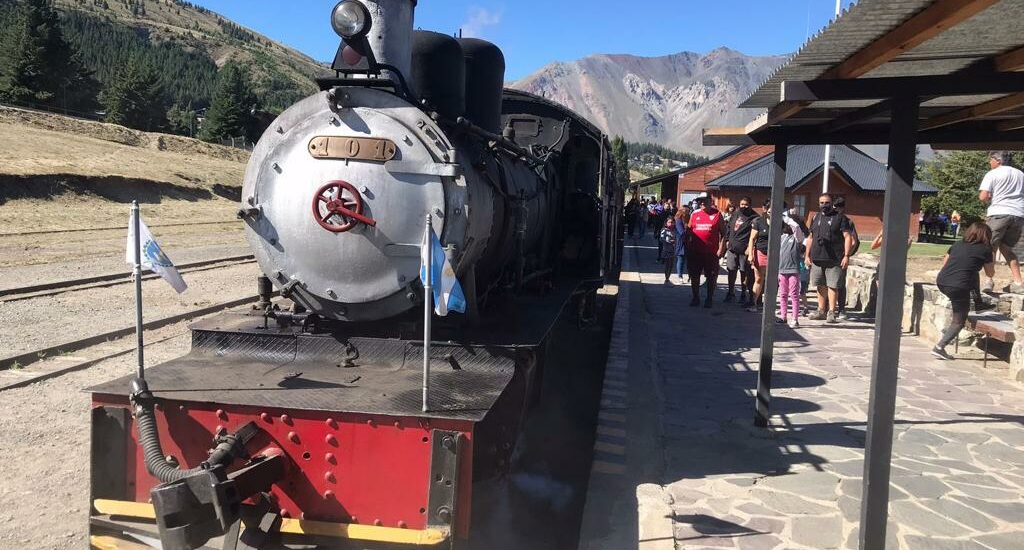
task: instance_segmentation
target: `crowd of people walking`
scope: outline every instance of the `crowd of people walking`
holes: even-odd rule
[[[724,266],[727,275],[724,302],[736,302],[750,312],[762,312],[770,237],[772,204],[766,201],[758,213],[750,197],[742,197],[736,205],[729,204],[723,213],[707,194],[677,208],[671,200],[630,200],[625,211],[628,235],[644,238],[649,228],[658,245],[657,261],[664,264],[665,284],[671,284],[673,273],[681,284],[690,283],[691,306],[712,308],[720,270]],[[824,192],[818,199],[818,210],[806,225],[802,214],[783,203],[781,235],[778,244],[780,254],[777,321],[797,329],[802,315],[834,325],[845,319],[846,281],[851,258],[859,251],[861,243],[854,221],[847,215],[844,199]],[[986,222],[974,222],[963,232],[963,239],[949,248],[935,283],[952,303],[953,315],[932,354],[944,359],[952,358],[945,350],[966,324],[973,295],[976,311],[987,307],[980,297],[980,290],[993,291],[994,259],[1000,254],[1005,258],[1014,281],[1002,290],[1024,294],[1019,258],[1024,256],[1024,173],[1008,165],[1004,152],[990,154],[990,169],[979,187],[979,199],[988,205]],[[961,215],[956,211],[935,223],[947,224],[955,237],[961,233]],[[808,290],[815,291],[817,307],[812,310],[803,308],[803,295]],[[873,250],[882,246],[883,235],[879,234],[870,245]],[[982,285],[980,273],[983,269],[988,279]]]

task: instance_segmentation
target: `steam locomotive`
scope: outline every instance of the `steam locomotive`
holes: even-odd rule
[[[470,536],[473,489],[507,473],[518,434],[542,384],[550,330],[564,314],[586,321],[596,292],[618,268],[622,194],[614,179],[607,138],[594,126],[562,106],[527,93],[503,89],[504,61],[501,50],[487,41],[413,30],[415,0],[342,0],[331,13],[332,26],[342,39],[329,77],[317,80],[321,91],[290,107],[270,126],[254,150],[246,172],[239,215],[260,268],[257,305],[194,324],[190,353],[144,372],[92,387],[92,544],[101,548],[135,548],[140,544],[171,550],[207,547],[244,548],[459,545]],[[421,250],[428,215],[466,296],[466,313],[435,319],[431,339],[428,407],[421,407],[424,287],[420,280]]]

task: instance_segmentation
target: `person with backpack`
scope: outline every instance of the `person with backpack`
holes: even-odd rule
[[[818,290],[818,309],[809,316],[809,320],[824,320],[831,324],[838,323],[837,308],[839,283],[844,271],[848,267],[853,241],[848,218],[835,209],[832,195],[825,193],[819,197],[820,212],[813,217],[810,227],[810,234],[805,243],[806,250],[805,261],[810,267],[810,285]]]
[[[750,197],[742,197],[739,202],[739,207],[728,220],[726,239],[727,245],[726,262],[728,289],[724,301],[729,303],[735,299],[735,285],[738,274],[740,279],[740,307],[748,307],[747,299],[748,295],[753,299],[754,276],[748,257],[748,251],[752,226],[759,215],[752,207],[753,202]]]
[[[847,281],[848,267],[843,269],[842,275],[839,282],[837,305],[837,318],[841,320],[846,320]],[[852,242],[849,255],[851,257],[857,254],[860,246],[860,241],[856,226],[852,219],[849,219],[850,231]],[[846,202],[842,196],[835,199],[835,209],[841,214],[845,215]]]
[[[949,360],[954,358],[944,349],[955,339],[966,323],[969,311],[972,291],[979,282],[979,271],[983,269],[990,279],[994,274],[994,263],[992,243],[992,229],[984,223],[975,222],[966,230],[963,240],[954,244],[949,248],[936,281],[939,290],[950,299],[952,313],[949,324],[944,330],[940,339],[932,350],[932,354],[940,359]]]

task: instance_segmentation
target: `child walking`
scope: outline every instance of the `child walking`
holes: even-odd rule
[[[670,218],[666,220],[664,225],[660,232],[659,237],[660,249],[666,251],[666,255],[673,252],[670,258],[675,259],[674,251],[676,250],[677,236],[674,219]],[[667,258],[663,260],[664,266],[665,284],[670,283],[670,277],[672,270],[675,266],[676,262]]]
[[[944,331],[939,341],[931,353],[941,359],[949,360],[954,358],[945,349],[957,336],[964,326],[970,309],[971,293],[979,282],[979,272],[982,268],[990,279],[994,274],[994,266],[991,242],[992,232],[989,226],[980,222],[974,222],[966,231],[963,240],[952,245],[945,256],[944,264],[937,277],[936,282],[939,290],[949,298],[953,310],[949,325]]]
[[[797,328],[799,323],[801,288],[801,280],[800,263],[804,256],[803,233],[798,224],[789,217],[788,212],[783,215],[785,223],[782,228],[780,247],[780,263],[778,279],[779,323],[787,323],[790,328]]]

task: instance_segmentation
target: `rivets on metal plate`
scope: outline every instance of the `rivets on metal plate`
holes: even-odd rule
[[[378,519],[375,519],[373,523],[376,526],[382,526],[383,524],[382,520]]]
[[[223,420],[227,420],[228,416],[226,412],[222,409],[218,409],[216,412],[216,416],[221,419]]]
[[[324,473],[324,480],[330,483],[334,483],[336,479],[333,472],[329,471]]]
[[[325,443],[332,446],[337,446],[338,444],[337,438],[333,435],[332,434],[328,434],[325,438]]]
[[[292,431],[290,432],[289,432],[287,436],[290,441],[294,443],[299,443],[300,439],[298,434],[296,432]]]
[[[338,426],[336,421],[332,418],[325,419],[325,423],[329,428],[333,429],[337,429]]]
[[[281,422],[285,424],[289,425],[293,424],[290,416],[286,414],[282,414],[280,417]]]
[[[329,452],[325,454],[325,461],[331,464],[336,464],[336,458],[334,454]]]
[[[334,497],[334,491],[330,490],[326,490],[324,493],[324,498],[326,499],[330,499]]]
[[[272,418],[270,414],[266,412],[262,412],[260,415],[261,420],[267,423],[271,423],[272,422]]]
[[[405,521],[399,520],[397,524],[398,528],[402,528],[403,529],[407,528],[407,524]]]
[[[367,425],[372,427],[373,425],[374,427],[375,423],[372,419],[368,419],[366,422]]]

